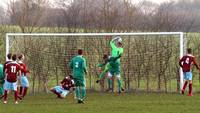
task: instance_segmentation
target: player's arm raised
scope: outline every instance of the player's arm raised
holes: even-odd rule
[[[115,43],[119,38],[120,37],[116,37],[114,38],[110,41],[110,45],[112,49],[113,49],[117,48],[115,44]]]
[[[196,58],[194,58],[193,61],[194,64],[198,70],[200,70],[200,66],[198,64]]]

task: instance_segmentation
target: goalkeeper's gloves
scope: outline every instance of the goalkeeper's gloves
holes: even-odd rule
[[[117,40],[121,37],[117,36],[110,41],[112,42]]]

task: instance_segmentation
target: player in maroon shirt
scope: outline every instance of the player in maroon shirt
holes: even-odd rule
[[[8,63],[5,68],[6,78],[4,86],[5,91],[4,92],[4,102],[6,105],[7,101],[7,96],[8,90],[13,90],[14,92],[15,100],[15,104],[18,104],[18,100],[17,102],[18,98],[17,83],[17,79],[18,77],[16,76],[21,75],[21,71],[19,70],[21,70],[20,65],[16,62],[17,58],[17,56],[15,53],[12,57],[12,59],[13,61]]]
[[[27,68],[26,64],[22,61],[24,61],[24,55],[22,54],[18,56],[19,61],[18,62],[21,67],[21,83],[20,90],[19,94],[24,98],[27,93],[28,88],[29,86],[29,82],[27,77],[27,73],[31,73],[30,72]]]
[[[69,92],[74,90],[74,83],[72,75],[68,75],[70,76],[66,76],[60,83],[62,83],[58,86],[55,86],[55,87],[51,89],[51,93],[52,92],[57,95],[58,98],[64,98]]]
[[[3,72],[4,71],[5,73],[5,68],[8,63],[12,61],[12,53],[10,53],[7,55],[7,59],[8,59],[4,64]]]
[[[200,68],[196,61],[195,57],[191,54],[192,52],[191,48],[188,48],[187,50],[187,54],[180,59],[179,64],[182,69],[184,76],[184,81],[185,79],[184,85],[182,89],[182,94],[184,94],[185,89],[189,81],[189,92],[188,96],[192,96],[192,73],[191,71],[192,65],[195,65],[198,70],[200,70]]]

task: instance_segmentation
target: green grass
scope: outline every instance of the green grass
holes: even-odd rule
[[[87,95],[87,100],[86,98],[85,104],[77,104],[75,100],[73,99],[73,95],[71,94],[67,97],[64,99],[56,99],[54,95],[50,94],[46,95],[44,94],[40,94],[29,96],[24,100],[17,105],[15,105],[12,98],[9,99],[8,104],[0,104],[0,113],[199,113],[200,111],[200,94],[196,94],[192,97],[189,97],[185,95],[184,96],[177,94],[161,94],[149,93],[151,94],[143,93],[137,93],[139,94],[132,93],[119,95],[115,94],[105,94],[95,93],[91,93]]]

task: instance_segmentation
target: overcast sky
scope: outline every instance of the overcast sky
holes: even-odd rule
[[[148,0],[146,1],[151,1],[159,4],[160,3],[168,1],[178,1],[176,0]],[[6,4],[6,1],[10,1],[8,0],[0,0],[0,6],[4,6],[5,8]],[[132,3],[137,3],[141,1],[144,1],[142,0],[131,0],[134,2]],[[53,1],[55,0],[51,0],[49,1]]]

